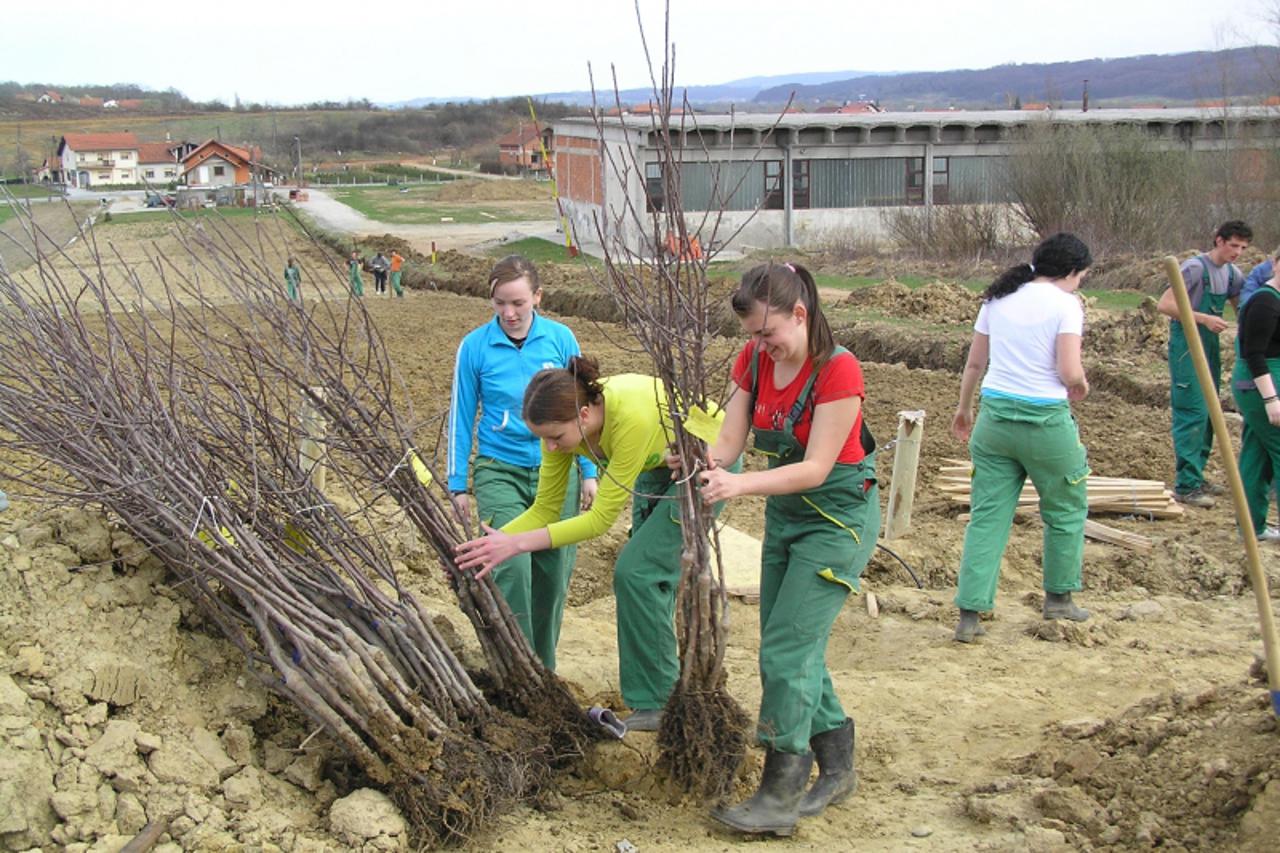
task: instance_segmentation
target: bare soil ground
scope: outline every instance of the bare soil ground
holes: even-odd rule
[[[959,380],[953,370],[865,359],[868,422],[882,442],[893,436],[898,410],[928,411],[913,530],[890,545],[925,581],[918,590],[896,562],[881,553],[867,569],[864,588],[879,598],[879,616],[871,618],[861,597],[850,598],[833,631],[827,661],[846,707],[857,721],[860,788],[852,800],[802,824],[786,849],[941,850],[1274,850],[1280,827],[1280,731],[1251,667],[1262,644],[1231,510],[1225,505],[1172,520],[1101,519],[1156,540],[1147,554],[1089,542],[1081,602],[1095,612],[1089,623],[1063,626],[1040,620],[1040,528],[1029,522],[1014,525],[989,634],[973,647],[952,643],[952,596],[964,525],[933,485],[941,459],[966,455],[946,431]],[[325,739],[243,676],[239,654],[206,625],[137,544],[90,510],[39,504],[13,494],[14,505],[0,519],[0,847],[114,851],[149,820],[169,820],[162,851],[262,848],[296,851],[393,849],[406,843],[395,816],[366,807],[354,823],[340,811],[351,784]],[[707,820],[704,805],[671,793],[653,768],[656,755],[651,734],[602,746],[538,805],[503,816],[475,843],[476,849],[614,851],[625,839],[641,851],[726,850],[738,844]],[[490,316],[486,302],[473,297],[416,289],[404,300],[365,298],[392,349],[428,446],[448,401],[452,354],[461,335]],[[584,703],[618,703],[610,566],[626,530],[620,522],[609,536],[580,548],[560,648],[561,672]],[[1166,409],[1100,389],[1076,411],[1093,470],[1100,475],[1168,480],[1173,468]],[[403,578],[475,648],[430,557],[394,515],[387,524],[399,544]],[[758,705],[756,606],[733,603],[729,689],[752,714]],[[616,326],[565,317],[608,373],[647,368]],[[1138,340],[1153,323],[1137,314],[1105,318],[1120,332],[1096,357],[1132,361],[1158,375],[1158,344]],[[918,315],[899,311],[899,324],[881,323],[877,334],[907,349],[936,345],[912,327]],[[726,521],[758,535],[762,504],[749,499],[728,508]],[[920,297],[938,302],[950,323],[960,296],[949,287]],[[744,795],[756,780],[761,757],[753,752],[739,782]],[[1273,590],[1280,588],[1280,550],[1264,554]],[[320,279],[319,258],[306,259],[307,281]],[[891,314],[905,303],[897,292],[882,302]],[[879,474],[887,484],[893,460],[885,456]],[[551,293],[562,274],[548,270]]]

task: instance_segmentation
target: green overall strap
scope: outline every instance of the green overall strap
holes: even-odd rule
[[[1199,303],[1193,310],[1211,313],[1217,316],[1223,316],[1215,311],[1212,301],[1212,292],[1208,258],[1207,254],[1202,254],[1197,257],[1202,267],[1202,293]],[[1231,263],[1228,267],[1228,280],[1226,297],[1229,298],[1235,277],[1235,265]]]

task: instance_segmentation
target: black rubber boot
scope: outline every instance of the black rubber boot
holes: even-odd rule
[[[981,625],[979,612],[961,609],[959,622],[954,635],[954,640],[963,643],[971,643],[977,637],[986,634],[985,628]]]
[[[710,814],[720,823],[745,834],[761,835],[768,834],[783,837],[792,835],[799,816],[799,805],[803,796],[814,757],[812,752],[801,754],[781,752],[770,749],[766,755],[762,780],[756,793],[745,802],[732,806],[716,807]]]
[[[1043,617],[1050,620],[1065,619],[1079,622],[1086,621],[1091,614],[1088,610],[1080,607],[1073,603],[1071,593],[1058,593],[1046,592],[1043,610]]]
[[[800,816],[808,817],[820,814],[828,805],[838,803],[852,795],[857,787],[857,774],[854,766],[855,724],[851,718],[846,718],[844,725],[839,728],[816,735],[809,740],[819,771],[818,778],[803,798],[799,810]]]

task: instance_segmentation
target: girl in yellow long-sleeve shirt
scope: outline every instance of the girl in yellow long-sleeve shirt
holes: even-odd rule
[[[664,389],[655,378],[632,373],[601,379],[596,361],[579,356],[571,358],[566,368],[542,370],[533,377],[525,393],[522,416],[532,432],[543,440],[543,455],[534,505],[499,530],[486,527],[487,536],[459,545],[459,566],[484,573],[516,554],[574,544],[600,535],[610,528],[629,498],[634,495],[631,537],[617,558],[614,575],[621,688],[624,700],[634,713],[626,720],[629,730],[654,731],[679,672],[673,610],[680,576],[681,533],[678,502],[666,498],[676,493],[665,458],[673,433]],[[574,461],[579,454],[600,465],[598,494],[590,509],[572,518],[559,520]]]

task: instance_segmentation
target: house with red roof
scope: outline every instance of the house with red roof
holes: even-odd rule
[[[168,142],[140,142],[139,146],[138,159],[138,170],[140,181],[145,183],[166,184],[176,182],[179,176],[180,165],[178,153],[182,145]]]
[[[217,140],[210,139],[193,149],[180,160],[180,174],[184,183],[192,187],[226,186],[252,183],[256,177],[258,181],[268,180],[276,174],[262,163],[261,150],[255,146],[248,149],[230,145]]]
[[[61,170],[67,183],[73,186],[86,187],[116,184],[133,184],[138,182],[139,141],[133,132],[115,132],[111,133],[73,133],[62,136],[58,144],[56,156],[61,162]]]
[[[525,125],[521,123],[516,129],[499,138],[499,163],[507,170],[525,173],[547,173],[547,166],[542,157],[544,146],[547,152],[547,156],[551,158],[551,131],[549,127],[540,132],[535,125]]]

